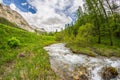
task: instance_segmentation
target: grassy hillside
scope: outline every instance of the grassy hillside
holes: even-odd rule
[[[55,38],[54,36],[40,35],[36,35],[36,33],[33,33],[29,32],[16,28],[8,26],[9,25],[0,24],[0,80],[2,79],[3,80],[58,80],[58,78],[55,74],[51,69],[50,67],[49,58],[47,52],[42,48],[45,46],[54,42],[55,42]],[[12,47],[7,43],[13,38],[17,39],[19,41],[19,45],[15,46],[16,47]]]
[[[15,24],[2,17],[0,17],[0,23],[3,24],[10,26],[20,28]]]

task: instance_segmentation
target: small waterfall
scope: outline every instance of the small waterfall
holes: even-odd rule
[[[86,74],[82,77],[85,78],[86,75],[88,78],[89,79],[83,79],[86,80],[103,80],[101,76],[101,72],[104,67],[115,67],[117,70],[119,74],[118,75],[116,78],[110,80],[120,80],[120,58],[114,58],[116,57],[108,58],[99,56],[97,57],[90,57],[85,55],[79,54],[74,54],[70,51],[71,50],[67,48],[66,49],[65,44],[61,43],[57,44],[55,44],[48,46],[44,48],[47,52],[48,51],[50,58],[51,67],[56,73],[57,74],[64,80],[73,80],[73,77],[77,78],[80,73],[78,68],[76,72],[75,69],[80,67],[81,66],[85,67],[87,71],[87,73],[85,73],[85,71],[82,72]],[[81,67],[80,70],[81,72]]]

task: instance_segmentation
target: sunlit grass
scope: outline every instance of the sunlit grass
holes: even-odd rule
[[[22,30],[1,24],[0,25],[0,79],[5,80],[57,80],[59,79],[55,74],[50,67],[49,58],[48,54],[47,53],[43,48],[45,46],[51,44],[55,42],[55,38],[54,36],[44,35],[38,35],[35,33],[33,33]],[[21,41],[19,42],[21,43],[20,46],[19,46],[15,48],[10,48],[7,44],[8,40],[13,37],[17,37],[16,38]],[[20,54],[23,53],[24,55],[24,57],[20,57],[19,54]]]

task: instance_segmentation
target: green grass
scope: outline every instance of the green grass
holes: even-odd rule
[[[111,46],[103,44],[94,44],[94,43],[88,46],[87,47],[83,46],[80,45],[80,47],[77,43],[71,42],[69,43],[67,43],[66,46],[72,50],[75,54],[83,54],[94,57],[99,56],[111,57],[115,56],[116,57],[120,57],[120,47],[118,46]],[[116,43],[118,43],[117,40]]]
[[[55,42],[55,38],[54,36],[44,35],[38,35],[35,33],[28,32],[20,29],[4,25],[5,24],[0,24],[0,80],[59,80],[58,76],[55,75],[55,74],[50,67],[49,58],[48,54],[47,53],[43,48],[45,46],[51,44]],[[15,48],[10,48],[7,43],[9,39],[13,38],[11,37],[16,37],[19,41],[20,39],[20,46],[19,46]],[[20,54],[23,53],[25,54],[25,57],[19,57],[19,53]]]
[[[80,36],[75,37],[75,36],[69,33],[69,35],[64,29],[64,31],[57,33],[56,36],[57,39],[55,40],[59,40],[58,41],[66,43],[66,47],[70,48],[73,52],[73,53],[78,54],[83,54],[94,57],[99,56],[111,57],[115,56],[116,57],[120,57],[120,38],[114,37],[116,36],[112,37],[113,41],[113,46],[110,45],[110,41],[108,36],[102,36],[101,40],[101,44],[98,44],[98,40],[96,36],[92,37],[91,41],[87,41],[87,40],[83,38],[82,40]]]
[[[77,45],[79,44],[73,43],[68,43],[67,42],[66,47],[70,48],[73,53],[78,54],[82,54],[87,55],[93,57],[97,56],[95,55],[97,54],[93,51],[91,51],[89,47],[82,47]]]
[[[16,24],[9,21],[3,17],[0,17],[0,23],[3,24],[7,25],[8,26],[16,27],[20,29]]]
[[[109,57],[115,56],[113,57],[120,57],[120,47],[116,46],[110,46],[102,44],[96,44],[92,46],[94,47],[94,49],[98,55]]]

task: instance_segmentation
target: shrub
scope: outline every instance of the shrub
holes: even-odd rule
[[[93,31],[94,27],[93,24],[87,23],[84,25],[80,26],[79,31],[78,29],[78,33],[76,37],[76,42],[80,44],[87,45],[87,44],[92,42],[93,38]]]
[[[15,48],[19,46],[20,46],[20,40],[15,37],[12,37],[12,38],[8,40],[8,44],[11,48]]]
[[[55,34],[56,40],[58,41],[62,41],[64,37],[64,34],[59,32]]]

